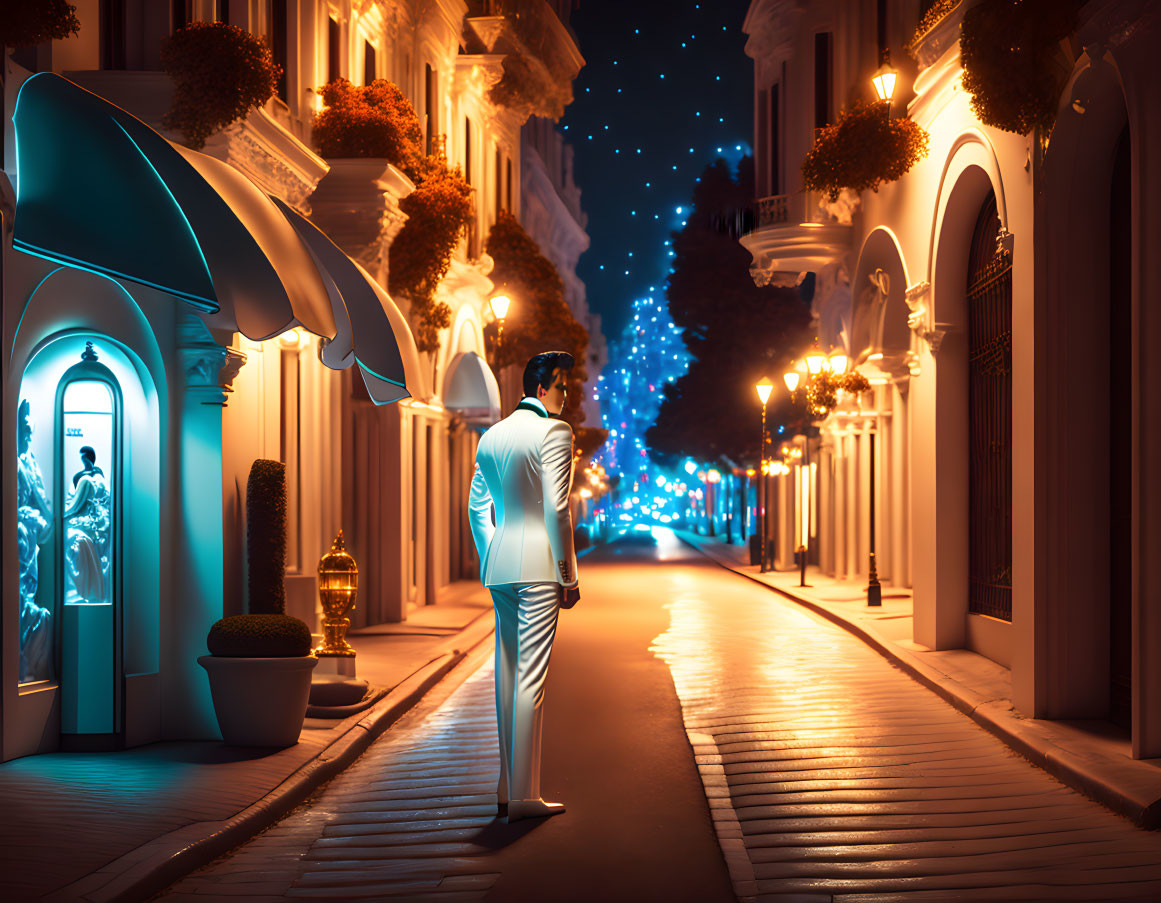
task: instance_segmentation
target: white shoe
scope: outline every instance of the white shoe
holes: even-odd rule
[[[565,804],[548,802],[541,799],[533,799],[531,800],[510,800],[507,807],[507,815],[509,823],[520,819],[529,818],[546,817],[565,813]]]

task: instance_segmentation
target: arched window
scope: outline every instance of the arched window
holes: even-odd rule
[[[122,639],[120,502],[123,430],[122,395],[118,381],[110,369],[100,362],[92,342],[87,342],[80,362],[67,369],[57,385],[55,411],[55,466],[56,532],[55,592],[59,622],[57,633],[62,734],[113,735],[120,733],[121,723]]]

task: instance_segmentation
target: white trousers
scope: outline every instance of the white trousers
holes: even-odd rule
[[[495,648],[495,687],[501,766],[498,793],[500,801],[540,799],[540,774],[542,711],[545,684],[559,612],[560,588],[558,583],[501,584],[490,588],[495,608],[496,639]]]

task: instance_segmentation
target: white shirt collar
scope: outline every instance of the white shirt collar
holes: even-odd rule
[[[548,417],[549,413],[546,407],[541,400],[532,396],[524,396],[519,403],[526,404],[530,404],[536,406],[539,410],[543,411],[543,416]]]

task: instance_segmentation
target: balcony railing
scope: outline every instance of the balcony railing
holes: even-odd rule
[[[789,195],[777,195],[758,199],[758,220],[757,224],[759,228],[769,226],[782,225],[789,222]]]

